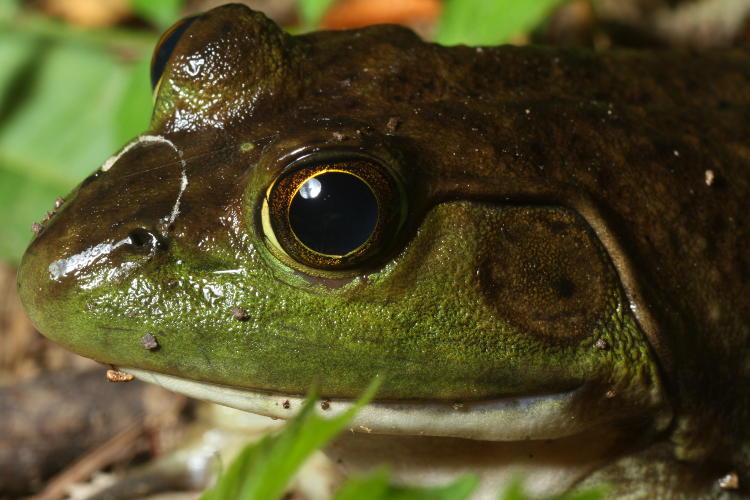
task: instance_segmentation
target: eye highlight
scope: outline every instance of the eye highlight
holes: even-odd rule
[[[388,244],[400,225],[402,197],[400,187],[384,167],[370,159],[356,158],[329,162],[307,163],[283,173],[268,189],[263,209],[263,223],[266,236],[271,245],[297,263],[307,267],[332,270],[354,267],[375,256]]]
[[[292,232],[300,242],[311,250],[320,254],[334,256],[344,256],[355,251],[368,241],[376,226],[378,215],[378,205],[375,195],[367,183],[355,175],[345,172],[328,170],[311,177],[303,183],[293,197],[289,206],[289,224]]]

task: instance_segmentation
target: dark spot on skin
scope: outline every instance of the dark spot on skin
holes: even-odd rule
[[[739,477],[736,472],[733,471],[728,473],[724,476],[719,479],[718,482],[720,488],[726,491],[737,490],[740,488]]]
[[[562,277],[557,279],[553,286],[557,293],[558,297],[566,299],[571,297],[575,294],[576,288],[575,284],[571,280],[566,277]]]
[[[547,222],[547,226],[552,233],[556,235],[564,234],[568,227],[565,223],[555,220],[551,220]]]
[[[395,133],[401,122],[401,120],[397,117],[390,117],[387,122],[386,127],[386,133],[391,134]]]
[[[41,223],[37,222],[34,222],[31,227],[31,231],[36,235],[38,235],[43,231],[44,227]]]
[[[607,350],[611,347],[610,346],[607,340],[603,339],[598,339],[596,343],[595,342],[595,347],[600,350]]]
[[[282,405],[283,408],[286,409],[290,409],[291,405],[289,400],[285,400]]]
[[[140,341],[141,345],[147,350],[152,351],[158,350],[160,346],[155,336],[151,333],[147,333],[143,335]]]
[[[233,307],[231,310],[232,316],[235,320],[242,321],[247,321],[250,317],[248,313],[244,308],[238,307]]]
[[[328,400],[322,400],[320,404],[322,410],[328,410],[330,407],[330,401]]]

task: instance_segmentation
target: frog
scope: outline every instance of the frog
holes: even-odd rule
[[[543,496],[606,483],[610,498],[740,498],[748,493],[750,394],[750,226],[746,218],[750,193],[750,54],[745,48],[702,53],[614,49],[603,51],[538,46],[446,47],[424,41],[407,28],[390,25],[289,35],[262,14],[239,5],[226,5],[180,21],[161,37],[151,64],[154,104],[151,126],[80,183],[37,232],[18,269],[18,293],[32,321],[44,335],[74,352],[186,395],[278,419],[292,417],[315,386],[324,400],[317,409],[324,417],[348,410],[375,377],[381,381],[376,398],[356,413],[351,430],[326,449],[330,459],[349,473],[389,462],[398,481],[434,484],[470,472],[482,478],[475,498],[492,498],[513,473],[523,472],[529,492]]]

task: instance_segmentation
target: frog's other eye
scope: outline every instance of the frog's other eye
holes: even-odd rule
[[[354,267],[375,256],[391,241],[399,226],[403,197],[399,185],[384,167],[370,159],[356,158],[317,163],[308,163],[284,172],[268,189],[262,210],[264,234],[274,250],[278,250],[298,263],[311,268],[334,270]]]
[[[164,33],[159,40],[156,46],[152,57],[150,74],[152,89],[156,89],[170,57],[179,41],[184,33],[189,27],[199,16],[191,16],[183,19],[177,22]]]

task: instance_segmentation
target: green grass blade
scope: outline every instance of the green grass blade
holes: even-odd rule
[[[358,410],[372,399],[381,382],[377,378],[350,410],[330,419],[321,417],[314,413],[317,398],[317,394],[311,394],[297,415],[289,421],[282,432],[274,436],[267,436],[258,443],[245,448],[213,489],[204,493],[200,500],[272,500],[280,497],[294,474],[305,460],[316,450],[323,446],[345,428]]]
[[[333,500],[467,500],[478,484],[478,479],[473,476],[467,476],[459,479],[447,486],[435,488],[420,488],[389,484],[389,473],[382,469],[369,476],[361,478],[352,478],[347,480]]]
[[[547,500],[602,500],[606,493],[606,488],[596,488],[580,491],[576,491],[560,495],[549,497],[543,497]],[[499,496],[499,500],[539,500],[538,496],[533,497],[526,494],[523,487],[523,479],[520,477],[515,477],[508,485],[503,493]]]
[[[566,0],[530,0],[526,1],[512,0],[445,0],[436,38],[437,42],[444,45],[464,44],[469,45],[495,45],[509,42],[513,36],[531,29],[541,22],[548,13],[555,7],[561,4]]]

